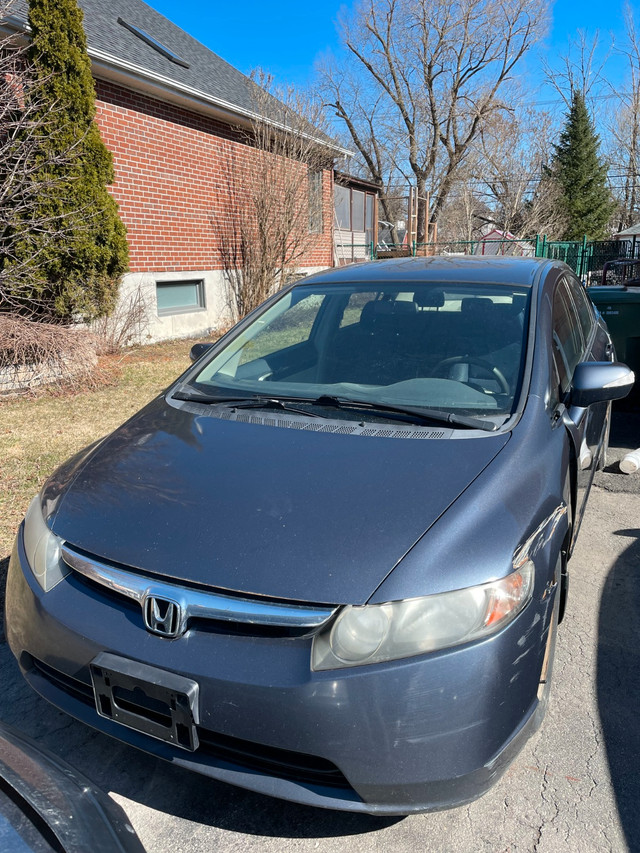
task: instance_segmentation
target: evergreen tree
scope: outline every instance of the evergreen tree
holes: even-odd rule
[[[557,145],[549,173],[556,179],[560,191],[559,202],[562,216],[566,224],[563,240],[580,240],[585,234],[589,240],[605,239],[609,233],[609,221],[613,213],[615,204],[607,184],[607,166],[599,156],[599,140],[588,112],[583,94],[574,90],[571,106]]]
[[[40,110],[47,121],[50,146],[73,153],[72,158],[64,157],[60,167],[55,166],[55,152],[43,152],[40,161],[43,191],[38,216],[61,224],[53,241],[48,236],[34,263],[31,304],[46,313],[67,321],[77,316],[88,319],[109,314],[116,301],[119,278],[128,267],[128,250],[125,227],[120,219],[116,203],[105,188],[115,180],[111,155],[104,144],[95,120],[95,91],[82,21],[83,17],[76,0],[29,0],[29,23],[33,34],[28,57],[39,79]],[[53,174],[58,168],[64,171]]]

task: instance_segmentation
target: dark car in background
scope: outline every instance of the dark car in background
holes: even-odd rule
[[[626,395],[634,379],[631,370],[616,362],[607,329],[568,266],[543,259],[431,258],[356,265],[312,276],[282,290],[212,346],[199,345],[196,362],[170,388],[109,436],[62,465],[32,502],[11,556],[6,603],[7,637],[26,679],[47,700],[99,730],[198,773],[300,803],[378,814],[403,814],[457,805],[480,795],[495,781],[542,719],[549,689],[556,630],[566,604],[569,560],[594,472],[605,452],[611,400]]]
[[[129,853],[144,853],[144,848],[121,807],[74,768],[38,745],[23,733],[0,723],[0,849],[5,853]]]

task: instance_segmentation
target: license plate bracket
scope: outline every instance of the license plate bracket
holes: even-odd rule
[[[199,745],[197,726],[199,722],[199,684],[193,680],[162,669],[108,653],[102,652],[91,662],[90,667],[97,713],[103,717],[186,750],[195,751]]]

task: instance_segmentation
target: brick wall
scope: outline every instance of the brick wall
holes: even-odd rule
[[[105,143],[113,155],[116,177],[112,192],[120,207],[121,216],[127,227],[130,250],[130,268],[132,272],[165,272],[187,270],[213,270],[222,268],[221,241],[226,222],[228,235],[232,233],[232,211],[246,199],[252,163],[255,167],[256,151],[243,142],[241,134],[223,123],[104,81],[96,80],[97,120]],[[323,172],[323,233],[315,235],[309,248],[299,266],[327,267],[332,265],[331,235],[333,211],[331,170]]]

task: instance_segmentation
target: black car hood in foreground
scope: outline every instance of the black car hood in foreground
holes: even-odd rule
[[[364,603],[403,556],[506,444],[509,434],[487,435],[460,440],[380,438],[331,434],[229,421],[176,409],[159,398],[93,450],[82,464],[72,461],[52,476],[43,493],[49,509],[55,505],[51,529],[71,544],[110,561],[175,578],[224,589],[314,603]]]

